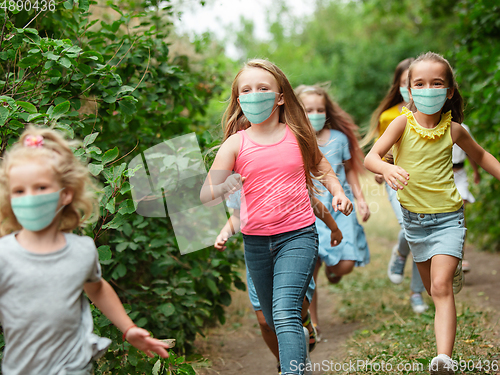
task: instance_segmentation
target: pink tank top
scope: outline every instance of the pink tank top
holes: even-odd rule
[[[307,189],[304,165],[300,149],[295,137],[287,125],[284,138],[275,144],[265,145],[260,145],[250,139],[244,130],[239,132],[241,139],[241,146],[235,162],[234,171],[247,178],[243,184],[240,215],[241,219],[241,230],[243,234],[269,236],[303,228],[314,223],[315,219]]]

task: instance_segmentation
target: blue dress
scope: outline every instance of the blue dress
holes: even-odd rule
[[[321,193],[317,194],[317,198],[322,202],[329,211],[336,222],[343,235],[343,239],[339,245],[335,247],[330,247],[331,231],[321,220],[316,219],[316,224],[319,237],[319,257],[328,266],[333,266],[339,263],[340,260],[354,260],[356,266],[363,266],[369,263],[370,259],[370,254],[363,227],[358,223],[355,209],[348,217],[339,211],[335,212],[332,207],[332,201],[333,197],[320,182],[314,180],[315,185]],[[329,129],[330,135],[328,142],[319,148],[331,165],[347,197],[354,203],[354,198],[351,188],[347,182],[344,165],[344,161],[351,159],[349,148],[349,144],[347,136],[338,130]]]

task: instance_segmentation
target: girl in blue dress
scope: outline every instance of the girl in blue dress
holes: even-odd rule
[[[364,171],[363,162],[364,155],[358,144],[358,128],[349,115],[338,106],[329,96],[325,89],[319,86],[307,86],[301,85],[296,90],[297,96],[302,103],[312,126],[316,132],[319,148],[331,165],[348,198],[352,201],[355,197],[363,221],[369,220],[370,212],[359,182],[358,175]],[[350,273],[355,266],[363,266],[369,263],[370,257],[369,251],[363,227],[357,222],[356,213],[346,216],[332,207],[332,195],[316,182],[315,186],[318,190],[317,197],[331,213],[343,235],[343,240],[338,246],[332,247],[330,243],[330,236],[331,232],[321,220],[315,220],[319,237],[319,255],[314,274],[315,282],[322,263],[325,262],[325,272],[329,282],[334,284],[339,282],[342,276]],[[310,306],[312,321],[318,330],[317,299],[317,289]]]

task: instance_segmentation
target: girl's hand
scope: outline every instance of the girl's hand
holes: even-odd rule
[[[245,181],[246,177],[243,177],[239,174],[235,173],[233,174],[232,174],[228,177],[227,178],[224,183],[224,195],[229,195],[241,189],[244,181]]]
[[[218,250],[220,251],[224,251],[226,248],[225,244],[230,236],[230,234],[229,233],[225,231],[221,231],[217,237],[215,241],[214,247]]]
[[[385,163],[388,165],[384,167],[383,175],[385,180],[393,190],[397,190],[402,189],[407,185],[410,177],[408,173],[402,168],[398,166]]]
[[[334,247],[340,244],[343,238],[342,232],[341,232],[339,228],[338,227],[336,231],[331,231],[331,246]]]
[[[366,222],[369,218],[371,214],[369,208],[368,204],[363,200],[358,200],[357,203],[358,212],[360,213],[361,217],[363,222]]]
[[[382,184],[384,182],[384,178],[383,175],[379,174],[375,174],[375,180],[378,184]]]
[[[346,215],[347,216],[352,212],[353,208],[352,202],[343,194],[339,194],[339,195],[333,197],[332,204],[332,206],[335,212],[339,211]]]
[[[150,333],[146,330],[138,327],[131,327],[126,333],[125,340],[127,341],[135,347],[145,353],[150,357],[154,357],[153,351],[163,358],[167,358],[169,355],[166,349],[172,347],[167,343],[163,342],[157,339],[150,337]]]

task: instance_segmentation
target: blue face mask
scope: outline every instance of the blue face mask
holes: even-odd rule
[[[407,87],[400,87],[400,92],[402,96],[405,103],[408,103],[410,101],[409,94]]]
[[[61,206],[58,211],[57,208],[60,198],[61,189],[57,192],[47,194],[33,195],[28,195],[11,199],[11,206],[17,220],[22,227],[33,232],[39,231],[47,227],[51,224],[55,217],[65,206]]]
[[[267,120],[278,107],[279,106],[274,107],[274,105],[277,93],[275,92],[260,92],[256,93],[244,94],[239,96],[239,102],[242,110],[244,114],[250,123],[255,124],[259,124]]]
[[[440,111],[447,99],[447,92],[448,88],[441,88],[437,89],[433,88],[427,89],[413,89],[412,87],[411,92],[414,103],[418,111],[425,114],[430,115],[434,114]]]
[[[323,129],[324,126],[326,121],[326,114],[322,113],[324,114],[308,114],[308,117],[311,124],[313,128],[316,132],[318,132]]]

